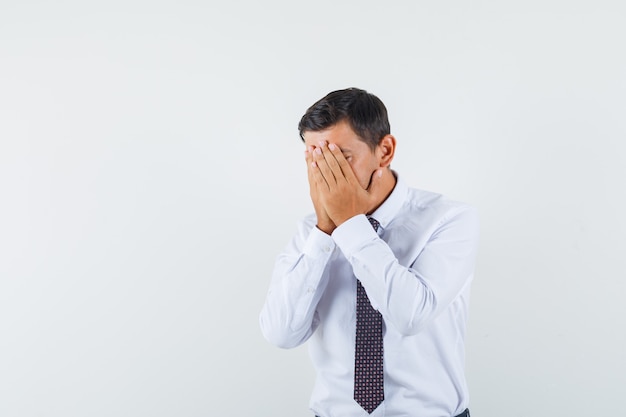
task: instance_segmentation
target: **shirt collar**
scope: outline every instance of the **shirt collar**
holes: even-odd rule
[[[396,179],[396,183],[394,188],[388,198],[370,215],[379,222],[382,228],[386,228],[393,219],[405,202],[408,191],[408,187],[406,184],[395,171],[392,171]]]

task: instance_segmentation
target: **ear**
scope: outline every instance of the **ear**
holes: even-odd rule
[[[383,168],[389,167],[393,159],[395,152],[396,145],[396,141],[394,135],[388,134],[383,137],[380,141],[376,149],[377,156],[379,160],[379,166]]]

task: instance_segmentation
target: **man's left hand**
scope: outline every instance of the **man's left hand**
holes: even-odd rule
[[[313,151],[312,174],[317,187],[323,205],[334,224],[338,226],[355,215],[368,213],[376,206],[376,187],[381,183],[382,170],[378,169],[372,173],[369,189],[365,190],[359,183],[350,165],[337,145],[323,142]]]

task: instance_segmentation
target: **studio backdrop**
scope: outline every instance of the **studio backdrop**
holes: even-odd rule
[[[467,372],[473,416],[614,416],[623,414],[626,391],[626,220],[625,152],[626,126],[626,6],[620,1],[320,1],[113,1],[1,2],[0,7],[0,416],[9,417],[311,416],[307,405],[314,377],[305,345],[289,351],[273,347],[261,337],[258,320],[275,258],[296,230],[297,221],[312,210],[297,123],[308,106],[332,90],[358,86],[378,96],[387,106],[398,152],[392,166],[413,187],[434,191],[476,206],[481,216],[481,240],[471,302],[467,341]]]

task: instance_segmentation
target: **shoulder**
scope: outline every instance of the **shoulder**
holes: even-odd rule
[[[479,219],[478,210],[473,206],[467,203],[453,199],[439,193],[413,188],[408,188],[406,200],[400,214],[404,221],[413,221],[418,222],[423,226],[427,224],[435,227],[452,222],[460,222],[471,224],[477,227]]]
[[[442,194],[430,191],[413,188],[408,188],[408,197],[406,201],[410,208],[420,210],[429,209],[427,210],[450,211],[475,211],[475,208],[470,204],[450,198]]]

